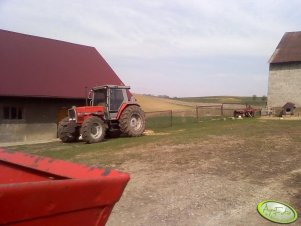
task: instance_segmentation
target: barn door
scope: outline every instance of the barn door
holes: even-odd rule
[[[60,107],[57,113],[56,121],[57,127],[58,129],[58,125],[60,121],[64,118],[68,116],[68,108],[66,107],[62,107],[61,109]]]
[[[68,111],[67,107],[63,107],[59,109],[57,113],[57,122],[56,120],[57,125],[58,125],[60,121],[64,118],[68,116]]]

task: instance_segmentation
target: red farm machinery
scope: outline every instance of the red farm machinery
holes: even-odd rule
[[[105,225],[114,206],[119,200],[130,178],[128,174],[106,168],[102,169],[77,164],[13,151],[0,148],[0,214],[0,225],[29,226],[84,226],[103,226]]]
[[[105,85],[105,86],[94,87],[89,94],[90,106],[74,107],[68,110],[68,117],[64,118],[59,124],[58,129],[58,137],[64,142],[74,142],[78,140],[81,135],[84,142],[91,143],[101,142],[106,135],[110,137],[117,137],[123,134],[130,136],[141,136],[145,129],[145,114],[137,103],[135,99],[129,91],[130,87],[128,86]]]
[[[256,109],[252,108],[249,104],[246,108],[242,109],[238,109],[234,110],[233,115],[233,116],[237,118],[238,117],[254,117],[256,112]]]

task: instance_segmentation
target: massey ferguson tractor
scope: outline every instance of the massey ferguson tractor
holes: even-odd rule
[[[122,134],[129,136],[141,136],[145,129],[145,114],[135,100],[129,91],[130,87],[128,86],[122,86],[106,85],[104,86],[94,87],[89,95],[90,102],[90,106],[74,107],[68,110],[68,117],[64,118],[59,124],[58,129],[58,135],[62,142],[77,142],[81,134],[83,140],[87,143],[94,143],[102,141],[106,135],[110,137],[117,137]]]

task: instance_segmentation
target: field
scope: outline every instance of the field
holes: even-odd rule
[[[197,103],[186,101],[181,101],[170,99],[148,96],[143,95],[135,94],[135,97],[142,108],[145,112],[161,111],[168,110],[178,111],[194,109],[196,104]]]
[[[105,142],[89,145],[82,143],[64,144],[60,142],[9,147],[9,149],[20,150],[24,152],[66,160],[101,167],[109,167],[130,173],[131,179],[121,199],[115,207],[107,225],[111,226],[170,225],[174,226],[191,225],[276,225],[258,216],[256,209],[257,203],[263,200],[271,199],[285,202],[291,204],[300,214],[301,208],[301,131],[301,120],[269,120],[253,118],[238,120],[219,120],[178,124],[172,127],[155,129],[147,132],[145,136],[134,138],[123,137],[105,140]],[[291,225],[300,225],[301,219]]]
[[[197,97],[175,98],[160,98],[158,97],[135,94],[135,98],[136,98],[138,102],[146,112],[155,111],[170,110],[177,111],[190,110],[195,108],[195,106],[210,105],[226,103],[239,104],[243,105],[248,104],[255,106],[265,106],[267,101],[262,99],[258,97],[255,100],[251,97],[241,97],[221,96],[201,97]]]
[[[226,103],[231,103],[244,104],[248,104],[258,106],[265,106],[266,104],[266,99],[264,99],[261,97],[254,97],[256,98],[251,97],[247,97],[231,96],[211,96],[207,97],[191,97],[181,98],[177,98],[177,100],[188,102],[208,103],[221,103],[219,104]]]

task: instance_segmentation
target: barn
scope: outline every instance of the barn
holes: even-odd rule
[[[268,108],[274,110],[275,114],[279,115],[280,114],[293,113],[293,109],[295,115],[300,114],[301,102],[301,31],[297,32],[289,32],[285,33],[269,61],[269,72],[268,95]],[[285,106],[291,106],[292,103],[296,109]]]
[[[1,80],[0,85],[0,143],[7,142],[26,141],[57,138],[57,124],[62,118],[66,116],[67,109],[75,105],[85,105],[87,94],[92,87],[108,84],[117,85],[125,85],[95,48],[90,46],[80,45],[62,41],[28,35],[4,30],[0,30],[0,76]]]

